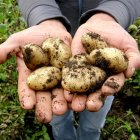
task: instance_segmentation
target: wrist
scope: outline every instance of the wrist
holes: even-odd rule
[[[106,13],[96,13],[96,14],[90,17],[87,21],[88,22],[93,22],[98,21],[96,22],[103,21],[112,21],[116,22],[116,20],[110,15]]]
[[[56,27],[60,29],[60,28],[66,30],[67,30],[65,26],[64,26],[62,22],[57,19],[48,19],[50,20],[46,20],[38,24],[39,25],[45,26],[49,26]]]

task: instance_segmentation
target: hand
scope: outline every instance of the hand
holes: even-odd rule
[[[106,14],[102,13],[98,13],[90,18],[86,23],[80,26],[75,35],[72,42],[71,47],[73,55],[85,52],[81,42],[81,36],[85,33],[90,32],[94,32],[100,34],[104,40],[108,43],[110,47],[114,47],[119,49],[123,51],[126,55],[128,59],[129,62],[127,70],[123,73],[120,73],[110,77],[104,82],[103,86],[99,90],[94,93],[91,93],[88,97],[85,95],[78,95],[75,93],[74,95],[70,94],[66,91],[64,95],[65,95],[66,100],[71,103],[71,108],[76,111],[83,111],[85,108],[90,111],[98,111],[103,105],[103,100],[105,100],[106,96],[111,95],[118,92],[122,87],[124,85],[125,79],[131,77],[134,73],[136,69],[140,68],[140,58],[140,54],[137,45],[136,41],[114,20],[114,18]],[[112,81],[115,85],[114,87],[110,84]]]
[[[20,32],[14,34],[9,37],[4,43],[0,45],[0,63],[4,63],[8,58],[14,55],[16,55],[19,75],[18,76],[18,90],[19,98],[21,106],[25,109],[32,109],[35,105],[35,111],[37,119],[41,122],[47,123],[51,121],[52,117],[52,114],[60,115],[65,113],[67,109],[67,103],[64,97],[63,90],[64,89],[59,88],[52,90],[52,94],[48,91],[44,91],[36,92],[31,89],[27,86],[26,80],[28,76],[31,72],[25,65],[23,59],[22,52],[21,54],[21,49],[25,44],[32,43],[39,45],[49,37],[58,37],[63,40],[66,44],[70,46],[71,42],[71,36],[67,31],[66,29],[60,21],[51,19],[53,20],[48,20],[43,22],[38,25],[29,28]]]

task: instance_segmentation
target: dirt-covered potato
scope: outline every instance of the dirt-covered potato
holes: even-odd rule
[[[82,43],[84,48],[85,48],[86,52],[89,53],[93,50],[96,49],[104,48],[108,47],[108,44],[104,41],[100,35],[96,33],[91,32],[89,33],[83,34],[81,38]]]
[[[69,59],[72,55],[71,51],[70,46],[66,45],[63,41],[57,38],[49,38],[43,43],[42,48],[47,54],[48,52],[48,54],[50,58],[50,64],[58,68],[62,68],[63,66]]]
[[[51,66],[46,66],[39,68],[32,72],[27,79],[27,83],[30,88],[36,90],[47,90],[52,88],[56,86],[56,85],[60,83],[61,79],[61,72],[58,68]]]
[[[38,68],[43,66],[48,65],[49,61],[49,58],[38,45],[32,44],[28,44],[24,46],[22,50],[23,56],[24,61],[26,65],[30,70],[34,70]]]
[[[107,73],[114,74],[122,72],[126,70],[128,66],[128,60],[125,55],[122,51],[116,48],[105,48],[101,49],[96,49],[91,52],[88,58],[88,59],[91,63],[91,64],[99,67],[105,70]]]
[[[69,59],[68,63],[67,63],[63,66],[67,66],[68,64],[68,67],[75,68],[83,67],[90,64],[87,58],[87,54],[81,53],[83,54],[78,54],[73,56]]]
[[[114,48],[110,48],[106,42],[105,42],[101,36],[95,33],[85,33],[81,39],[84,47],[88,54],[78,54],[72,57],[72,53],[70,47],[61,40],[57,38],[49,38],[43,43],[41,47],[31,44],[24,46],[23,52],[24,60],[28,68],[32,70],[37,69],[27,78],[27,83],[29,87],[35,90],[46,90],[50,89],[54,87],[60,83],[64,89],[73,93],[85,93],[87,94],[99,89],[107,78],[108,74],[114,74],[122,72],[127,69],[128,65],[128,61],[125,55],[121,50]],[[41,66],[42,68],[35,69]],[[50,66],[44,66],[49,65]],[[61,72],[62,69],[62,74]]]
[[[101,69],[97,67],[95,67],[89,64],[87,60],[85,55],[80,55],[80,54],[72,57],[68,63],[63,67],[62,72],[62,81],[61,83],[64,89],[71,92],[76,92],[80,93],[87,92],[87,93],[92,91],[98,88],[104,81],[106,77],[106,73]]]

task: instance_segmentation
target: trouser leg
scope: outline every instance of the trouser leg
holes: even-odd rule
[[[57,140],[76,140],[76,131],[73,124],[74,118],[73,112],[70,110],[68,110],[64,115],[58,116],[54,115],[53,118],[52,122],[50,123],[52,127],[52,131],[54,139]]]
[[[80,113],[79,124],[77,131],[77,139],[80,140],[99,140],[101,132],[101,128],[103,128],[105,121],[106,116],[108,112],[109,111],[113,101],[114,97],[112,96],[108,96],[103,107],[100,111],[96,112],[90,112],[86,110]]]

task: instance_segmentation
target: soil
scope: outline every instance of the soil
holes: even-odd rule
[[[103,140],[140,140],[140,96],[139,91],[134,89],[132,85],[125,85],[121,92],[116,95],[112,106],[110,111],[108,115],[108,119],[109,117],[111,118],[115,117],[116,121],[114,119],[114,124],[111,122],[107,121],[107,122],[103,130],[102,139]],[[124,128],[122,126],[128,123],[129,125],[130,123],[130,131],[128,127]],[[133,134],[137,137],[136,139],[132,138],[130,138],[131,134]],[[116,129],[120,130],[118,131],[115,133],[114,134],[115,129]],[[133,112],[131,113],[133,114],[129,115],[129,111]],[[105,131],[107,132],[108,130],[108,134],[104,133]],[[122,121],[117,121],[117,119]],[[117,128],[122,128],[123,129],[119,129]],[[128,132],[129,131],[131,132]]]

